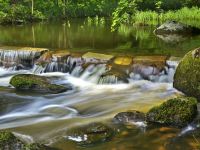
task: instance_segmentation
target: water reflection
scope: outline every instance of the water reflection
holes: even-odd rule
[[[128,54],[131,53],[147,54],[151,53],[156,54],[164,54],[171,55],[182,56],[189,50],[199,46],[199,36],[193,37],[183,37],[175,36],[175,38],[165,37],[158,37],[153,34],[153,30],[155,29],[155,26],[121,26],[118,32],[110,32],[110,25],[108,20],[104,25],[99,24],[93,25],[88,24],[86,21],[76,19],[68,22],[40,23],[35,24],[31,25],[29,24],[21,26],[0,26],[0,45],[28,46],[39,47],[45,47],[53,49],[72,49],[81,51],[89,49],[95,51],[99,51],[107,53],[119,52]]]

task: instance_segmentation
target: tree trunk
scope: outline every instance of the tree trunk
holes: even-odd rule
[[[64,0],[64,17],[66,17],[66,0]]]
[[[34,12],[34,0],[32,0],[31,8],[32,6],[31,11],[32,16]]]

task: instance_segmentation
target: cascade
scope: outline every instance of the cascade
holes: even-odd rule
[[[32,67],[34,65],[34,61],[41,56],[44,52],[48,51],[47,49],[37,48],[23,47],[25,48],[17,47],[0,47],[0,65],[6,68],[14,67],[12,68],[16,69],[20,69],[28,67]]]
[[[173,82],[173,78],[178,62],[177,60],[167,59],[163,56],[156,57],[158,60],[158,62],[153,61],[155,56],[139,56],[135,58],[127,57],[122,56],[117,58],[105,55],[94,53],[87,53],[82,56],[75,57],[70,55],[71,54],[67,52],[59,53],[54,52],[46,53],[48,50],[44,49],[34,48],[18,48],[0,47],[0,64],[3,68],[7,68],[10,70],[28,69],[32,68],[31,73],[38,74],[50,72],[59,72],[68,73],[75,77],[95,83],[102,84],[110,84],[127,83],[131,80],[148,80],[154,82],[162,82],[169,83]],[[44,53],[51,56],[44,61],[35,61],[40,58],[41,58]],[[159,69],[159,65],[153,65],[156,64],[161,64]],[[89,58],[94,55],[95,58]],[[133,58],[135,62],[131,62]],[[101,61],[101,56],[103,58]]]

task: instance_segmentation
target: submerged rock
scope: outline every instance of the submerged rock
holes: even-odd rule
[[[18,90],[23,90],[39,92],[39,93],[44,92],[55,94],[64,92],[70,89],[69,87],[65,87],[60,85],[52,84],[50,82],[46,77],[40,76],[29,74],[18,74],[20,75],[16,75],[11,79],[10,84],[16,88]]]
[[[31,144],[27,144],[22,141],[16,137],[13,133],[6,131],[0,131],[0,150],[56,150],[54,149],[41,144],[35,143]]]
[[[183,127],[190,123],[193,120],[197,113],[197,101],[195,98],[187,97],[181,97],[177,98],[171,99],[156,107],[154,107],[147,113],[146,117],[147,122],[156,123],[172,126]]]
[[[186,95],[196,97],[200,102],[200,48],[196,49],[187,53],[179,64],[175,73],[174,79],[174,83],[173,84],[175,88],[186,94]]]
[[[145,114],[141,112],[137,111],[133,111],[135,110],[131,111],[118,113],[114,118],[113,121],[119,123],[124,123],[139,122],[144,122],[145,120]]]
[[[167,21],[167,22],[158,27],[154,32],[156,34],[200,34],[200,29],[195,27],[190,26],[174,21]]]
[[[49,147],[45,145],[36,143],[31,143],[33,144],[26,144],[25,149],[26,150],[57,150],[59,149]],[[23,150],[24,150],[24,149],[23,148]]]
[[[113,137],[114,131],[112,129],[101,123],[90,123],[92,124],[85,125],[85,126],[73,129],[68,132],[66,137],[67,137],[68,140],[75,142],[78,144],[83,145],[87,145],[101,143],[107,141]]]

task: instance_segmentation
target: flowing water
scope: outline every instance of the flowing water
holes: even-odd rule
[[[200,37],[182,37],[175,41],[162,40],[164,38],[157,37],[152,33],[154,27],[128,27],[124,26],[117,32],[110,32],[109,24],[101,25],[88,25],[86,21],[74,20],[69,23],[41,23],[32,25],[0,27],[0,45],[19,46],[45,47],[54,51],[60,49],[66,49],[71,52],[81,55],[87,52],[96,52],[106,54],[111,54],[117,56],[128,56],[132,57],[140,55],[155,55],[170,56],[166,63],[165,70],[154,74],[155,68],[148,67],[138,71],[128,70],[128,81],[124,82],[115,76],[102,76],[107,71],[107,64],[103,62],[96,64],[92,63],[85,67],[81,66],[82,58],[78,57],[68,57],[63,67],[59,67],[59,63],[53,61],[44,68],[35,64],[33,59],[38,55],[34,52],[24,52],[10,51],[0,52],[0,58],[4,63],[8,59],[17,62],[21,59],[28,60],[30,65],[25,68],[19,68],[14,64],[8,67],[4,64],[1,64],[0,71],[0,129],[7,129],[14,132],[28,141],[34,141],[44,143],[65,150],[87,149],[96,150],[106,149],[111,150],[130,150],[134,149],[139,150],[147,149],[152,150],[195,149],[198,143],[190,133],[199,130],[197,124],[192,124],[183,130],[167,127],[148,127],[133,125],[122,127],[120,134],[115,136],[111,141],[87,147],[82,147],[70,142],[66,140],[66,131],[71,128],[92,122],[103,122],[112,127],[111,119],[119,112],[130,110],[137,110],[145,112],[154,106],[159,104],[168,99],[182,94],[173,87],[173,75],[180,59],[188,50],[198,47],[200,41]],[[31,91],[27,92],[23,92],[17,91],[8,84],[12,76],[20,73],[31,73],[36,74],[50,78],[53,83],[72,86],[72,90],[59,94],[36,94]]]

